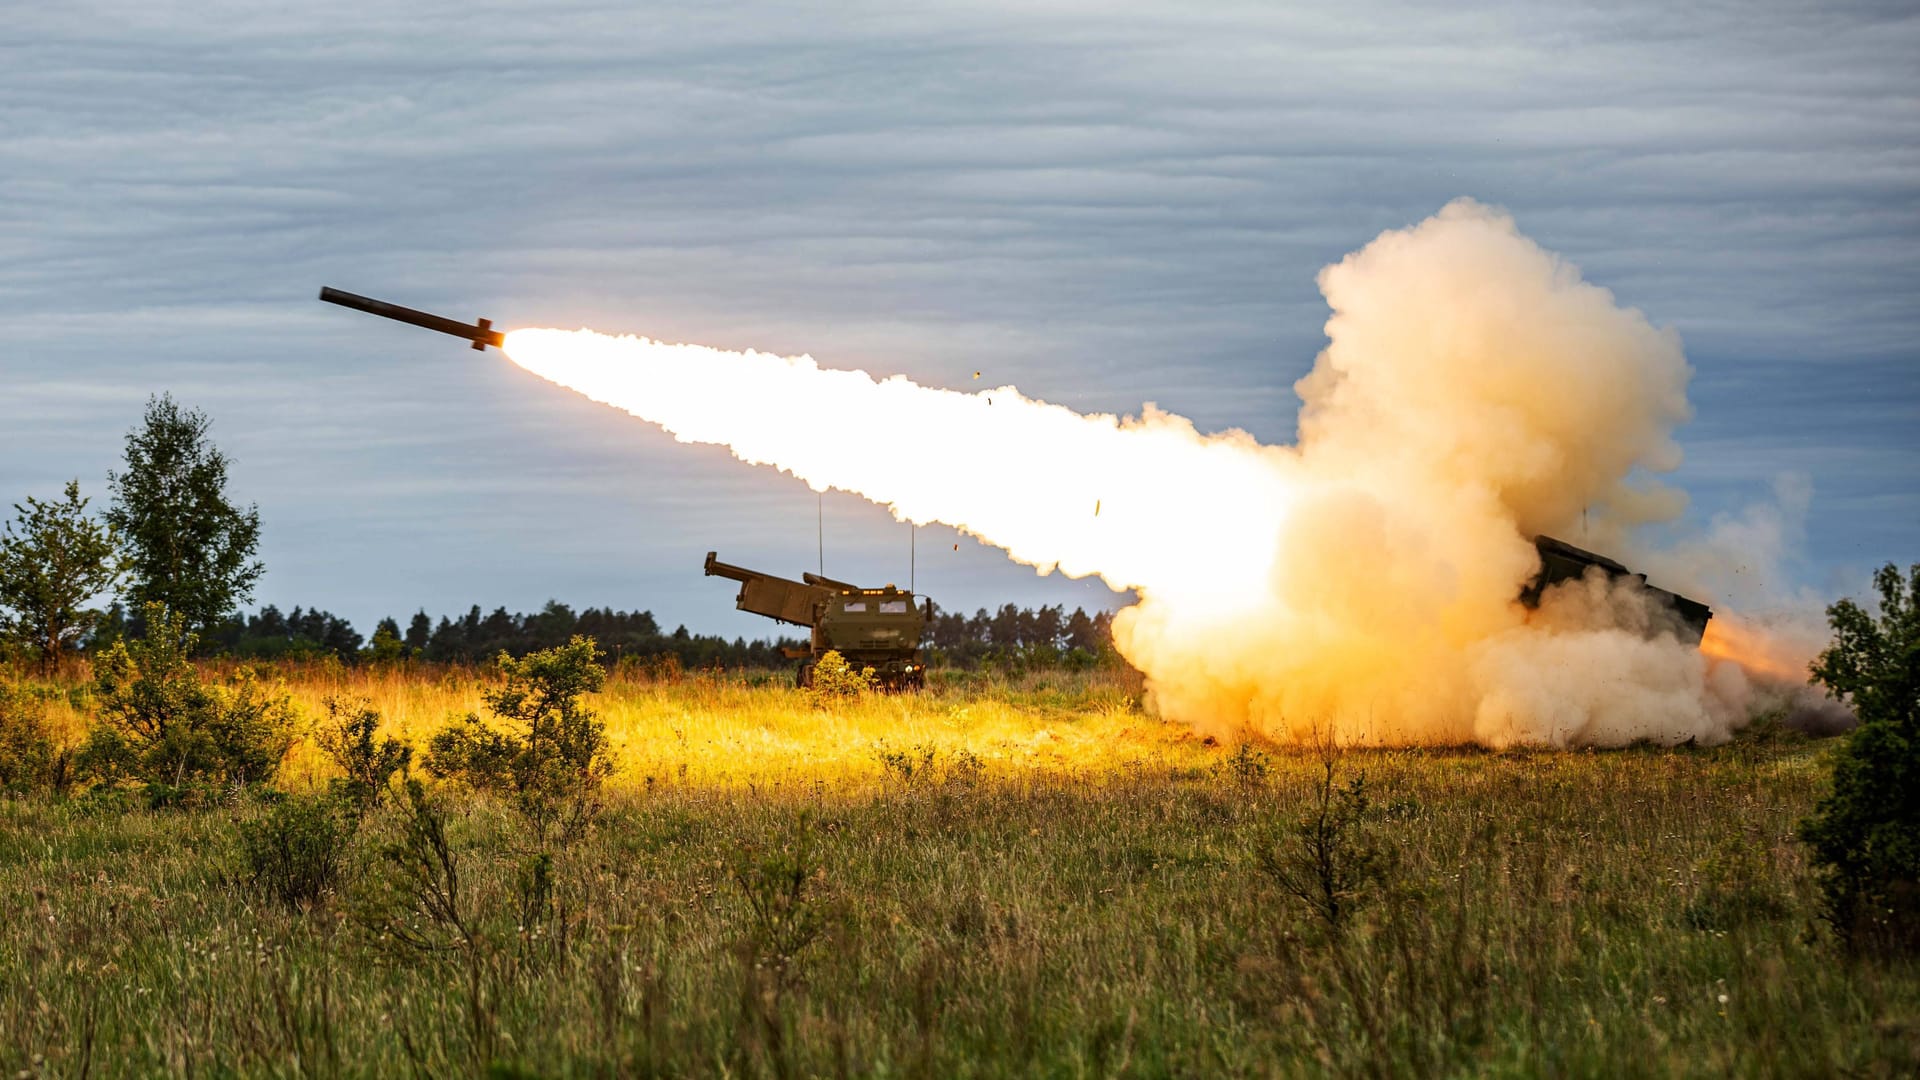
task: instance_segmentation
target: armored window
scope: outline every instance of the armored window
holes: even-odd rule
[[[843,604],[842,610],[846,613],[864,613],[868,610],[865,601],[848,601]]]
[[[906,614],[908,609],[907,601],[902,599],[881,601],[878,608],[880,614]]]

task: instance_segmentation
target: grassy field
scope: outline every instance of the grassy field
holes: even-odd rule
[[[551,899],[529,908],[527,839],[509,806],[442,786],[449,849],[446,911],[410,908],[400,934],[373,929],[405,877],[381,847],[403,846],[405,817],[394,800],[363,824],[343,889],[309,910],[288,910],[249,885],[236,845],[241,826],[268,811],[256,797],[193,811],[148,811],[102,795],[0,803],[0,1065],[17,1075],[995,1076],[1913,1075],[1920,1070],[1920,974],[1911,963],[1841,960],[1817,923],[1815,890],[1792,832],[1824,788],[1828,748],[1769,728],[1722,748],[1585,753],[1442,751],[1315,752],[1213,745],[1139,711],[1137,686],[1104,676],[949,681],[925,693],[816,708],[775,680],[626,677],[595,696],[620,764],[593,830],[554,854]],[[471,672],[312,668],[273,674],[309,719],[331,695],[365,698],[409,741],[481,703]],[[1357,870],[1353,913],[1334,924],[1283,885],[1314,868],[1296,823],[1315,814],[1329,761],[1338,787],[1364,775],[1368,802],[1331,849],[1336,865]],[[325,784],[331,764],[304,739],[288,756],[280,782],[293,791]],[[82,733],[89,705],[78,682],[47,695],[68,739]]]

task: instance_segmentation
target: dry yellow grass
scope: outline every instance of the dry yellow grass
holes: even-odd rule
[[[1014,680],[956,674],[925,692],[816,702],[791,688],[783,673],[721,674],[694,673],[665,678],[617,671],[589,701],[605,724],[615,766],[614,789],[666,784],[707,788],[871,784],[883,781],[882,752],[928,747],[945,759],[964,749],[994,775],[1104,773],[1143,768],[1201,768],[1215,757],[1205,741],[1179,726],[1165,724],[1143,712],[1139,684],[1129,673],[1037,674]],[[323,783],[333,772],[310,738],[330,699],[368,702],[383,717],[383,733],[421,748],[436,729],[469,712],[483,713],[482,691],[490,682],[484,669],[397,667],[381,670],[318,664],[267,669],[266,682],[291,698],[303,720],[303,732],[287,759],[282,780],[296,789]]]

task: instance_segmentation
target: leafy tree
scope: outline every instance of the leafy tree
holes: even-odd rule
[[[1834,695],[1849,700],[1861,722],[1835,756],[1833,788],[1800,831],[1821,870],[1828,918],[1847,945],[1920,948],[1920,563],[1912,566],[1905,580],[1891,563],[1874,575],[1881,608],[1877,619],[1846,598],[1827,609],[1835,639],[1812,666],[1812,675]]]
[[[90,518],[76,480],[67,483],[62,501],[44,502],[29,496],[24,505],[14,504],[18,522],[9,523],[0,537],[0,609],[12,610],[13,616],[0,622],[9,635],[38,649],[45,664],[56,665],[65,649],[74,644],[99,621],[100,612],[82,607],[87,600],[112,588],[122,573],[116,531]]]
[[[126,436],[126,471],[108,474],[115,501],[106,518],[123,536],[130,554],[128,598],[136,608],[157,602],[178,615],[189,631],[211,630],[248,598],[264,567],[255,557],[260,527],[257,507],[238,508],[226,495],[228,460],[206,437],[211,421],[199,410],[184,410],[168,395],[150,398],[142,424]]]
[[[397,623],[392,617],[385,617],[377,624],[375,632],[363,655],[370,661],[377,664],[389,664],[404,658],[405,648],[400,638]]]
[[[416,612],[409,624],[404,641],[410,655],[417,655],[425,651],[433,633],[433,622],[423,609]]]
[[[318,608],[296,608],[285,614],[269,604],[256,615],[243,617],[235,613],[212,630],[201,635],[202,644],[241,657],[271,659],[287,658],[310,659],[332,655],[346,664],[359,660],[363,639],[346,620]]]

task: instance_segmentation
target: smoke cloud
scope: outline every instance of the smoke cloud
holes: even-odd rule
[[[506,352],[528,370],[667,429],[678,441],[723,444],[744,461],[778,467],[818,489],[844,489],[886,506],[901,520],[955,525],[1042,571],[1094,576],[1141,599],[1115,616],[1115,644],[1144,673],[1161,713],[1214,734],[1366,743],[1588,746],[1725,741],[1755,702],[1743,658],[1753,641],[1702,651],[1680,640],[1637,586],[1594,579],[1555,586],[1532,613],[1514,599],[1538,566],[1530,537],[1545,532],[1603,551],[1635,551],[1635,529],[1680,515],[1685,497],[1657,480],[1682,459],[1672,431],[1690,416],[1682,343],[1524,236],[1506,213],[1462,199],[1416,227],[1386,232],[1318,277],[1331,310],[1325,349],[1296,389],[1302,401],[1297,446],[1264,446],[1240,430],[1204,436],[1187,420],[1146,405],[1139,417],[1088,415],[1021,396],[1012,386],[966,394],[819,366],[812,360],[559,330],[513,331]],[[1794,664],[1776,657],[1755,671],[1772,680]],[[1683,592],[1707,580],[1658,580]],[[906,455],[902,445],[943,449]]]

